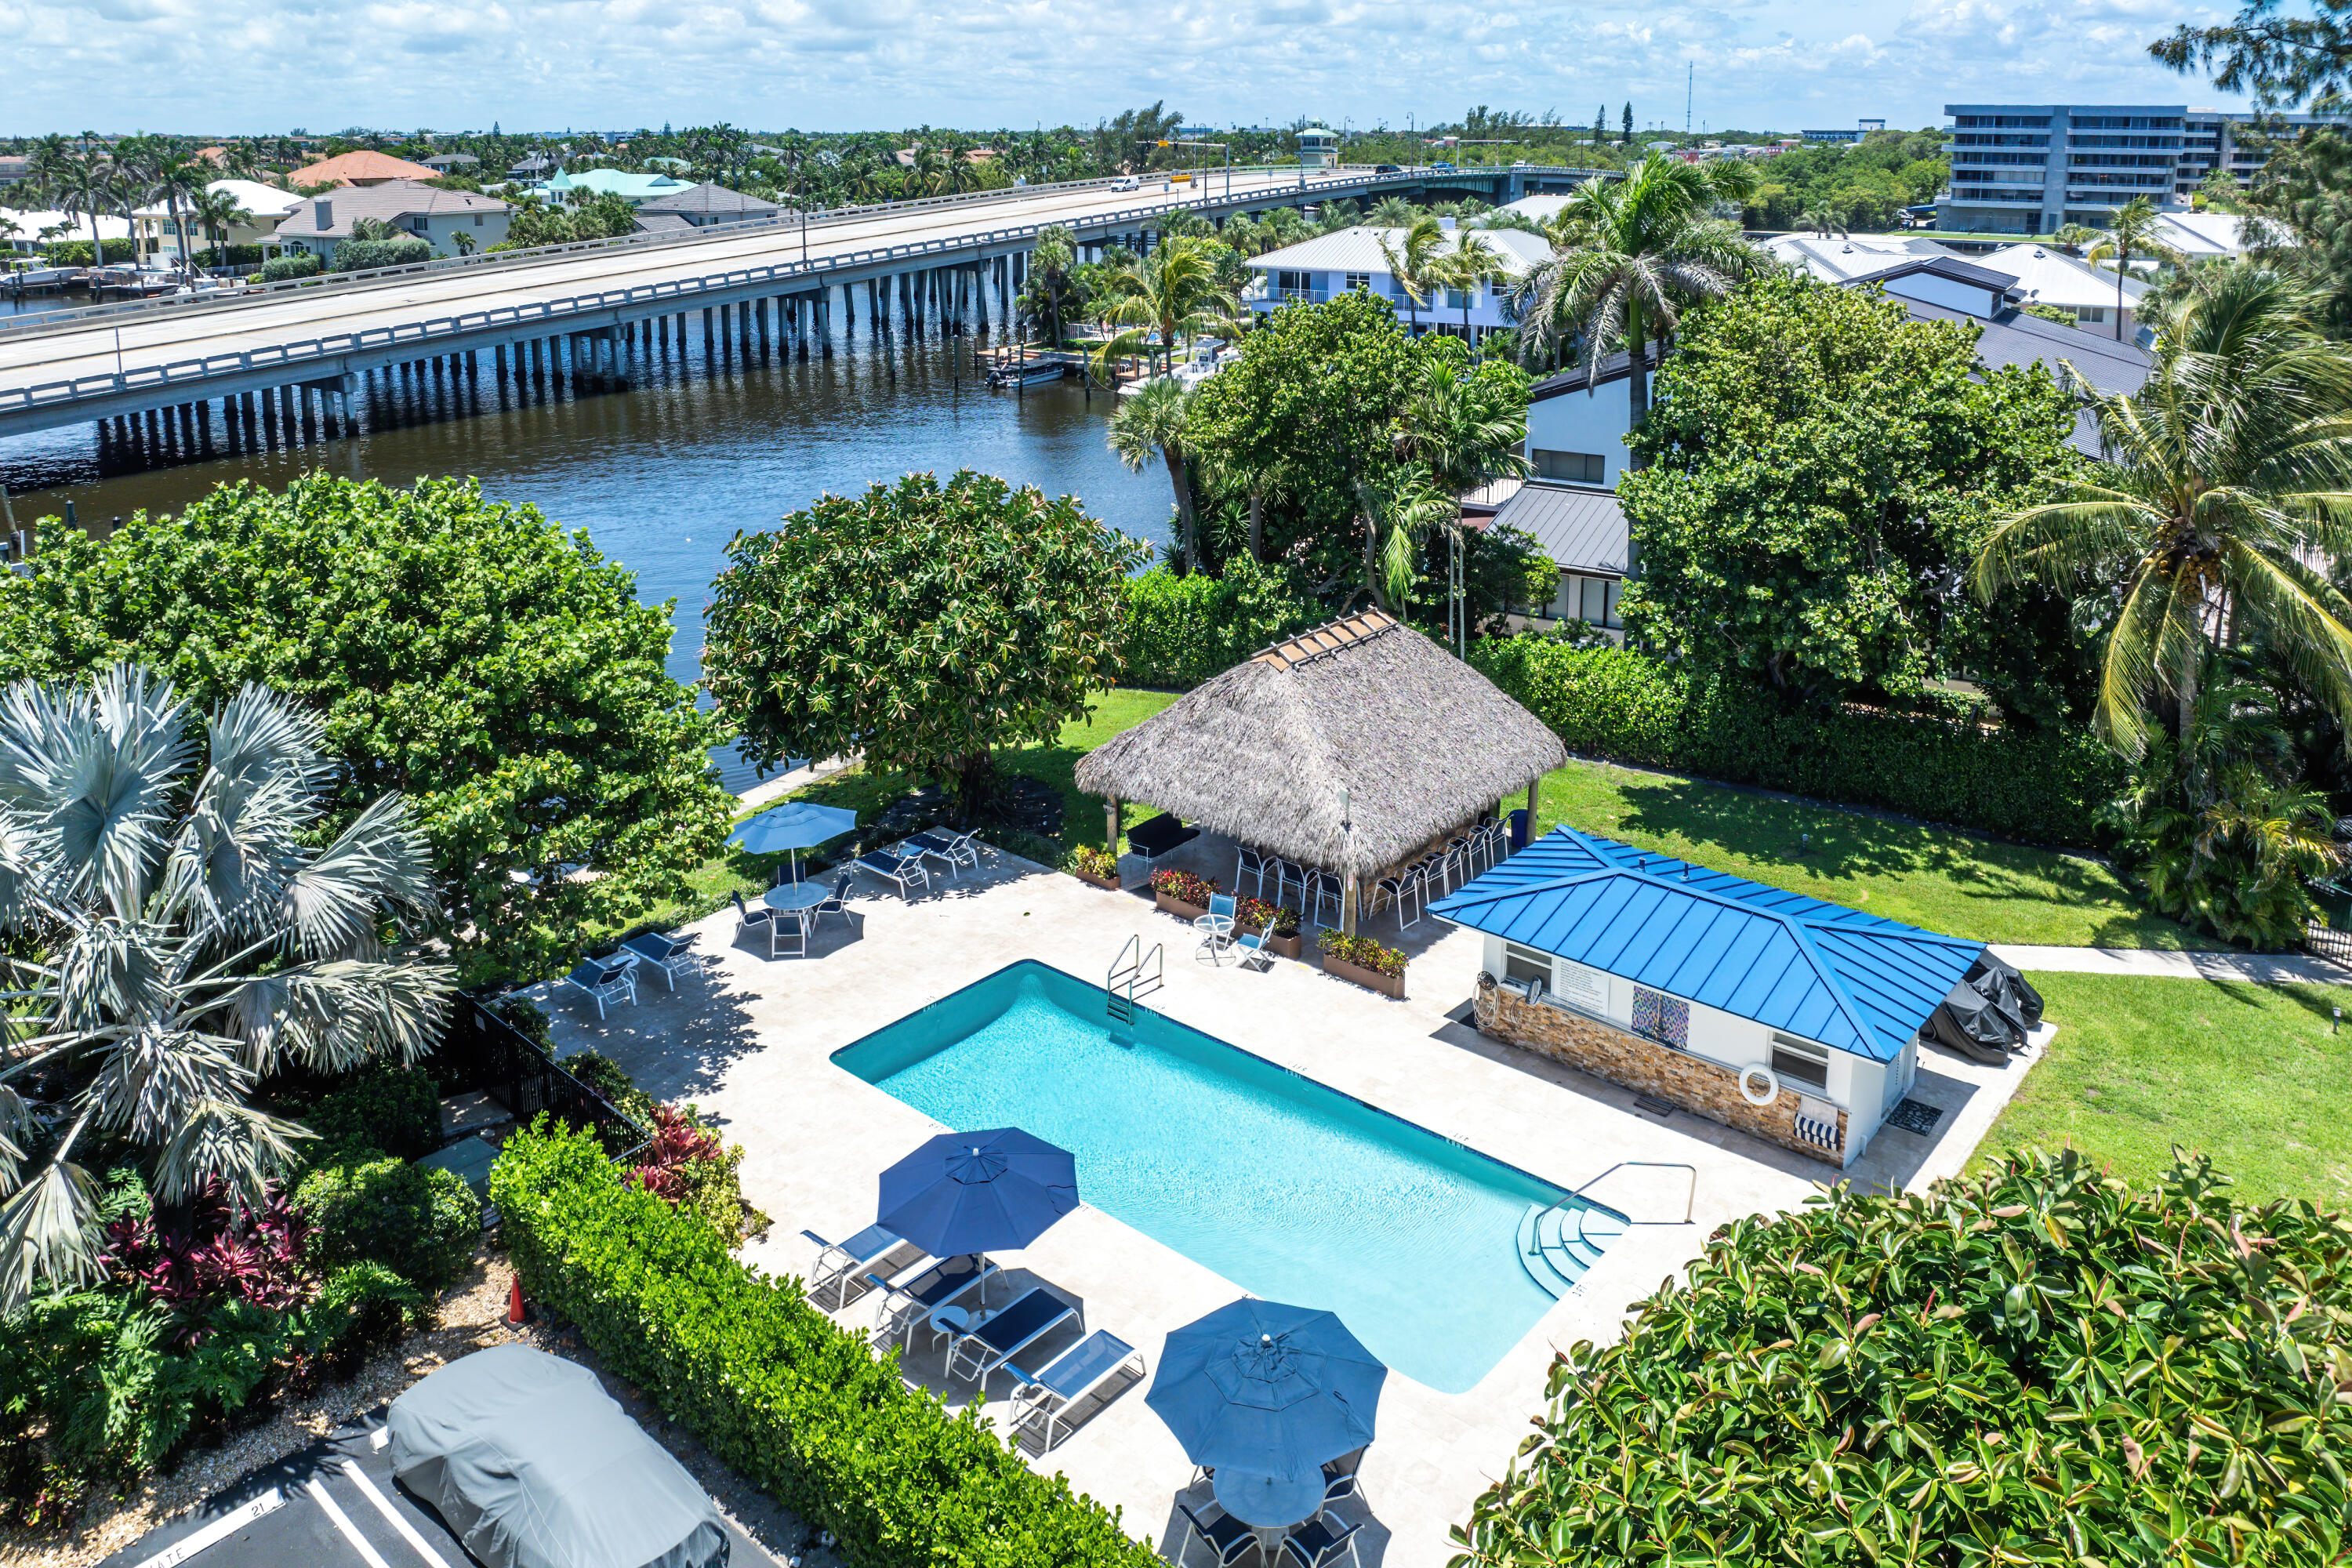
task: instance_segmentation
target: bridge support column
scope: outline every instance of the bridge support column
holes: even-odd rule
[[[834,354],[833,340],[830,321],[830,290],[821,287],[817,298],[817,331],[821,357],[829,360]],[[845,289],[844,294],[845,306],[847,302],[847,293]]]
[[[717,354],[713,310],[706,306],[702,310],[703,345],[707,369],[716,362]]]
[[[772,301],[765,296],[753,301],[752,307],[755,313],[760,358],[764,362],[771,357],[772,348],[770,316]]]

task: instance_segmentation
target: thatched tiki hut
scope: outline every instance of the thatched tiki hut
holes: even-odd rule
[[[1365,886],[1524,789],[1532,808],[1537,781],[1567,760],[1563,744],[1549,729],[1474,669],[1412,629],[1375,610],[1337,620],[1254,655],[1079,760],[1075,773],[1079,788],[1107,797],[1107,823],[1116,847],[1120,801],[1138,800],[1259,850],[1338,874],[1347,888],[1341,924],[1352,931]]]

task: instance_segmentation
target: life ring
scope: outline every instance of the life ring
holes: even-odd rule
[[[1738,1079],[1740,1093],[1748,1103],[1760,1107],[1771,1105],[1777,1099],[1780,1091],[1779,1079],[1769,1066],[1762,1062],[1755,1062],[1741,1069]],[[1751,1081],[1759,1074],[1762,1079],[1765,1088],[1760,1095],[1751,1088]]]

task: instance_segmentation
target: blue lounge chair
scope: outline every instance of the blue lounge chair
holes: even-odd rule
[[[1047,1289],[1035,1287],[954,1342],[949,1352],[947,1373],[950,1379],[961,1376],[978,1383],[1060,1325],[1077,1318],[1083,1323],[1078,1309]]]
[[[563,984],[590,996],[595,1003],[600,1021],[604,1017],[606,1003],[625,998],[635,1003],[635,999],[631,960],[616,955],[604,960],[584,959],[565,975]]]
[[[985,1281],[1000,1270],[979,1255],[964,1255],[939,1261],[912,1279],[894,1282],[874,1272],[865,1276],[866,1283],[880,1292],[875,1332],[878,1342],[905,1339],[910,1345],[912,1332],[942,1306],[950,1305],[975,1288],[984,1289]]]
[[[1024,1429],[1034,1430],[1045,1450],[1050,1450],[1061,1436],[1066,1437],[1076,1424],[1073,1414],[1085,1405],[1088,1414],[1144,1376],[1147,1371],[1140,1352],[1106,1331],[1097,1331],[1034,1375],[1007,1361],[1004,1369],[1014,1376],[1017,1385],[1013,1400],[1012,1427],[1017,1434]],[[1103,1395],[1104,1385],[1115,1378],[1123,1378],[1118,1387]]]
[[[927,831],[910,837],[905,842],[921,855],[939,859],[948,866],[951,875],[960,878],[961,868],[978,866],[973,834],[969,832],[950,837],[935,831]]]
[[[1335,1530],[1330,1516],[1320,1514],[1292,1530],[1282,1541],[1283,1556],[1297,1568],[1328,1568],[1344,1557],[1356,1563],[1356,1538],[1362,1526],[1361,1521]]]
[[[664,932],[644,932],[627,939],[621,945],[623,950],[634,955],[639,966],[651,968],[664,974],[667,988],[675,991],[675,972],[684,966],[693,942],[693,936]]]
[[[1176,1504],[1187,1522],[1187,1537],[1176,1556],[1181,1565],[1184,1552],[1195,1538],[1208,1542],[1221,1568],[1227,1568],[1240,1557],[1258,1547],[1257,1534],[1247,1523],[1221,1510],[1206,1522],[1180,1499]]]
[[[853,1288],[862,1295],[872,1272],[894,1254],[905,1251],[910,1255],[900,1259],[898,1268],[908,1267],[922,1255],[888,1228],[875,1224],[840,1243],[833,1243],[805,1228],[800,1233],[820,1248],[811,1274],[809,1291],[812,1299],[821,1290],[831,1289],[836,1296],[835,1310],[848,1304]]]
[[[911,901],[913,886],[919,884],[928,889],[929,880],[919,853],[899,857],[879,849],[860,856],[856,862],[857,866],[896,884],[906,900]]]

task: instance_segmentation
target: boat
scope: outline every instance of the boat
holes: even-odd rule
[[[1062,380],[1069,368],[1065,361],[1056,358],[1027,360],[992,368],[987,376],[987,385],[992,388],[1024,385]]]

